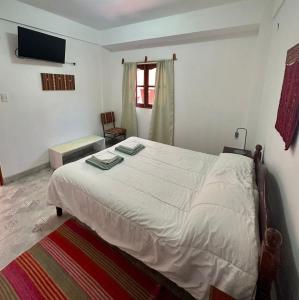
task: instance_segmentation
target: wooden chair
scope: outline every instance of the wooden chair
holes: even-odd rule
[[[4,185],[4,181],[1,169],[1,165],[0,168],[0,186],[3,186]]]
[[[111,143],[114,144],[117,138],[123,136],[124,139],[126,139],[126,129],[122,128],[115,127],[115,117],[114,112],[106,112],[101,114],[100,116],[103,129],[104,137],[104,138],[110,140]],[[110,125],[112,125],[113,127],[110,126],[109,128],[106,128]]]

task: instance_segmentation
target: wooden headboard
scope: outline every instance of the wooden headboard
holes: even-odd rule
[[[278,267],[280,262],[280,251],[282,243],[282,234],[277,230],[270,227],[270,200],[268,195],[267,176],[267,170],[261,159],[262,155],[262,145],[257,145],[253,158],[255,163],[256,179],[259,195],[259,228],[261,244],[259,263],[259,271],[256,294],[255,300],[266,300],[271,299],[271,286],[276,276]]]

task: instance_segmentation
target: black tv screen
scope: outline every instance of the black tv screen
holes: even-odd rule
[[[49,35],[45,34],[22,27],[18,27],[18,55],[21,57],[36,59],[54,62],[59,63],[65,63],[65,56],[66,40]]]

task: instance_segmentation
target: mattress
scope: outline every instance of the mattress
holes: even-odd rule
[[[259,240],[257,214],[257,204],[255,199],[254,168],[252,159],[234,154],[221,154],[217,156],[192,151],[133,137],[129,139],[143,144],[147,147],[136,155],[131,156],[115,151],[115,146],[105,150],[123,156],[125,161],[107,171],[98,169],[86,163],[85,158],[61,167],[54,172],[49,183],[48,196],[48,204],[57,206],[73,215],[97,232],[101,237],[164,275],[198,299],[207,300],[209,296],[210,284],[240,300],[248,300],[254,292],[257,276]]]

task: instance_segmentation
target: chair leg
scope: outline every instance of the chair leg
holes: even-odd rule
[[[4,181],[1,169],[1,166],[0,169],[0,186],[3,186],[4,185]]]
[[[56,207],[56,212],[58,217],[61,217],[62,215],[62,208],[58,207]]]

